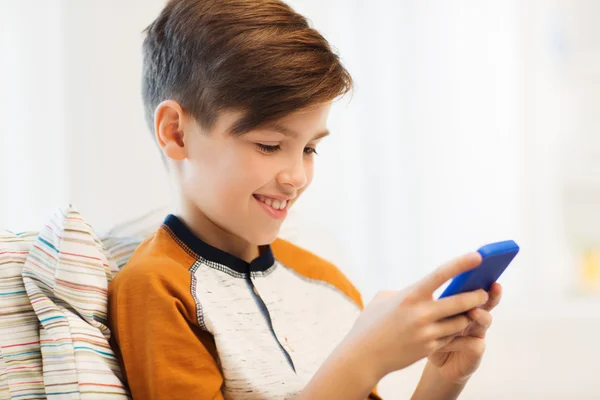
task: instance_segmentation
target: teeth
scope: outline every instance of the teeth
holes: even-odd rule
[[[278,210],[282,210],[286,208],[288,203],[287,200],[283,200],[273,199],[266,197],[258,195],[257,198],[261,201],[265,203],[273,208]]]

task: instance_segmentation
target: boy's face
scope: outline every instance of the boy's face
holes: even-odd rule
[[[320,141],[327,133],[326,123],[331,104],[327,103],[292,114],[266,127],[253,130],[238,137],[231,136],[228,129],[243,115],[234,112],[223,113],[209,132],[204,131],[193,119],[186,120],[184,127],[185,156],[178,164],[181,185],[180,190],[187,209],[191,208],[195,214],[218,231],[256,245],[270,244],[277,237],[288,210],[311,183],[313,176],[314,151]]]

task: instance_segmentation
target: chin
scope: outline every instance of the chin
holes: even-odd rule
[[[277,238],[279,234],[280,230],[278,229],[270,232],[265,232],[255,233],[252,237],[253,240],[249,240],[252,244],[260,246],[269,245],[274,242]]]

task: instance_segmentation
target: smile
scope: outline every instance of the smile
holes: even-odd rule
[[[268,197],[256,194],[255,193],[254,197],[261,202],[274,209],[275,210],[284,210],[287,208],[288,202],[287,200],[283,200],[275,199]]]

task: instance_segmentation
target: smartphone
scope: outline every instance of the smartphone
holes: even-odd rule
[[[482,261],[479,266],[471,270],[462,273],[456,276],[440,296],[439,299],[466,292],[482,289],[489,291],[491,286],[500,276],[519,252],[519,246],[511,240],[489,244],[481,247],[478,251],[482,257]]]

